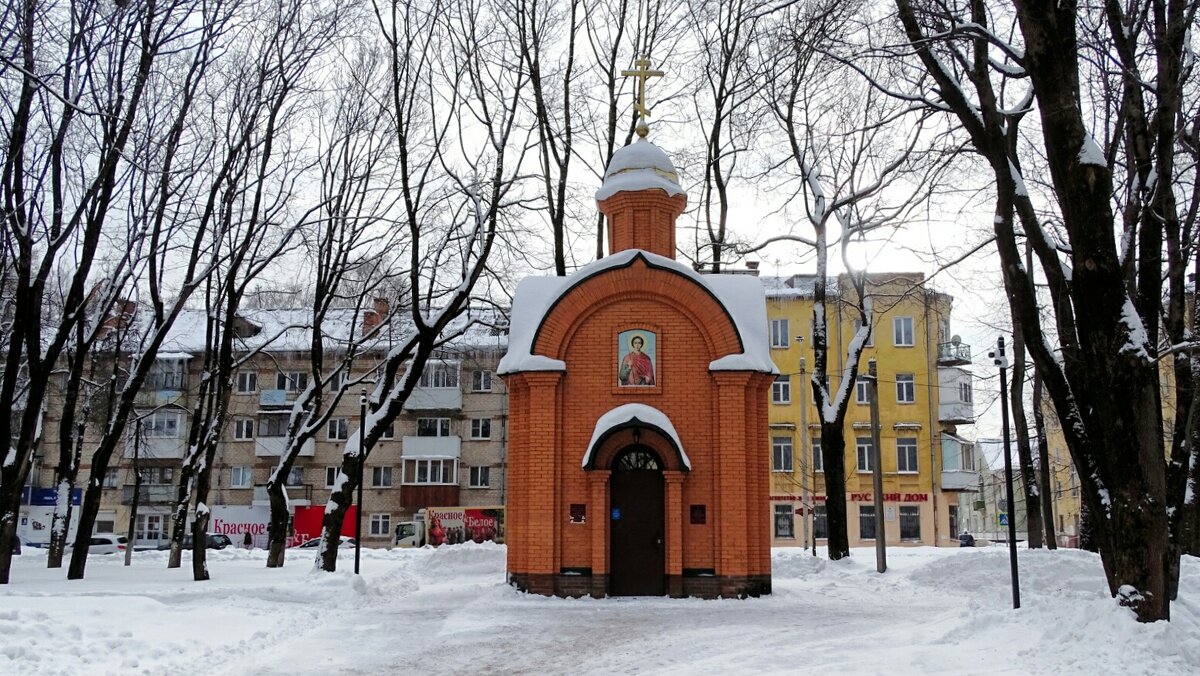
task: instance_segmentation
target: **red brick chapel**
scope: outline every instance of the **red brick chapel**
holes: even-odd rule
[[[715,597],[757,596],[771,591],[769,522],[762,507],[768,503],[769,452],[767,414],[768,392],[776,370],[769,357],[765,295],[757,278],[743,275],[702,275],[675,260],[675,223],[688,200],[669,157],[645,137],[615,152],[595,199],[607,219],[611,254],[564,277],[531,277],[520,282],[513,301],[509,351],[499,366],[510,395],[507,543],[509,581],[519,589],[540,594],[566,596],[657,595]]]

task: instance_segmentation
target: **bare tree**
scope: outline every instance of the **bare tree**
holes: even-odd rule
[[[13,441],[0,468],[0,584],[8,581],[20,493],[41,435],[47,383],[78,323],[84,321],[87,290],[100,251],[127,243],[105,231],[124,187],[130,184],[135,164],[129,161],[135,130],[147,120],[148,90],[170,56],[203,54],[202,43],[209,31],[196,29],[187,18],[208,11],[220,14],[220,3],[212,3],[203,10],[189,2],[151,3],[109,3],[83,1],[56,5],[25,2],[5,9],[7,31],[3,32],[3,70],[10,76],[0,94],[5,100],[3,177],[0,181],[14,334],[7,343],[0,392],[0,406],[17,414],[0,417],[0,438]],[[40,315],[51,274],[68,259],[73,269],[57,325],[45,325]],[[117,265],[132,265],[134,247],[115,249]]]
[[[771,48],[761,58],[770,65],[762,89],[786,151],[771,164],[771,180],[801,197],[807,232],[791,232],[766,239],[755,248],[789,241],[813,253],[816,265],[812,337],[814,361],[810,382],[820,419],[830,559],[848,557],[844,420],[859,372],[861,354],[873,331],[873,295],[882,280],[871,278],[861,261],[855,260],[855,249],[895,228],[918,209],[937,166],[920,162],[913,150],[923,134],[922,113],[909,104],[892,102],[860,81],[833,53],[830,38],[841,30],[854,7],[845,3],[830,3],[785,11],[772,28]],[[837,303],[846,303],[857,317],[857,329],[848,344],[843,367],[839,373],[830,373],[829,312]],[[830,299],[829,256],[840,255],[848,270],[849,289],[835,284]]]
[[[505,47],[513,42],[504,8],[483,0],[449,4],[414,1],[377,5],[377,14],[391,69],[391,114],[395,124],[399,170],[397,181],[403,199],[399,226],[405,229],[409,248],[407,298],[409,326],[378,369],[364,422],[365,447],[353,433],[344,450],[341,465],[325,511],[316,563],[325,571],[335,571],[341,526],[370,451],[399,414],[450,323],[467,309],[474,285],[484,273],[495,237],[509,207],[516,199],[524,140],[514,137],[528,76],[519,60],[514,61]],[[468,119],[480,124],[480,142],[469,142],[458,133]]]
[[[387,221],[399,198],[392,189],[395,167],[393,118],[373,91],[385,88],[389,77],[379,51],[362,44],[332,93],[330,104],[332,115],[323,134],[320,165],[323,218],[305,234],[306,249],[313,264],[310,309],[308,385],[297,396],[291,408],[283,451],[266,484],[270,507],[268,568],[283,566],[289,516],[285,482],[304,445],[326,425],[345,395],[361,386],[370,372],[355,374],[356,358],[387,349],[383,343],[391,318],[389,305],[371,299],[390,296],[386,291],[393,258],[404,251],[404,243]],[[330,323],[350,323],[349,328],[328,333]],[[351,298],[352,308],[342,307]]]
[[[1185,427],[1190,416],[1178,415],[1169,462],[1165,462],[1158,361],[1160,337],[1173,346],[1185,345],[1184,272],[1195,251],[1189,202],[1179,200],[1179,186],[1195,168],[1177,163],[1185,98],[1196,95],[1184,38],[1194,24],[1198,3],[1191,0],[1136,0],[1128,4],[1016,3],[1013,7],[981,0],[953,3],[895,0],[904,36],[919,65],[907,84],[880,83],[898,96],[950,113],[994,176],[996,197],[994,227],[1006,289],[1031,359],[1056,409],[1083,488],[1083,496],[1112,595],[1144,621],[1167,619],[1177,586],[1182,518],[1192,506],[1185,487],[1196,462],[1196,430]],[[1049,289],[1053,331],[1044,325],[1018,240],[1029,238]],[[1016,125],[1037,104],[1037,135],[1021,136]],[[1194,384],[1192,358],[1176,360],[1176,382]],[[1190,410],[1194,386],[1176,388],[1177,412]],[[1040,184],[1048,193],[1040,213],[1029,191]],[[1028,173],[1035,159],[1045,167],[1046,176]],[[899,64],[906,55],[891,49],[885,55]]]
[[[696,89],[694,93],[695,118],[705,138],[705,157],[697,211],[698,233],[703,232],[703,240],[697,242],[695,265],[709,267],[713,273],[719,273],[727,255],[733,251],[728,245],[731,198],[730,187],[739,177],[739,161],[743,162],[764,118],[754,110],[762,80],[756,71],[761,61],[754,56],[763,39],[762,30],[775,3],[765,0],[695,0],[688,4],[687,18],[698,50],[695,71]]]

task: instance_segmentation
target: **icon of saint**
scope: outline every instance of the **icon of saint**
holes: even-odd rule
[[[652,359],[644,350],[646,341],[642,335],[635,333],[629,340],[629,350],[621,360],[618,372],[619,383],[623,386],[652,386],[656,385],[655,376],[655,367]]]

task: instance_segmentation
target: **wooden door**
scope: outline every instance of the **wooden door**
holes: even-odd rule
[[[665,591],[664,576],[664,484],[661,464],[651,450],[645,447],[637,446],[624,451],[613,464],[613,472],[610,479],[610,568],[609,595],[616,596],[664,595]]]

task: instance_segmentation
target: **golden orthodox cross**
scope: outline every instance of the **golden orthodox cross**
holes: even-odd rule
[[[638,83],[638,94],[634,106],[636,111],[640,114],[641,118],[637,129],[639,136],[645,137],[648,132],[646,120],[651,114],[650,109],[646,106],[645,89],[647,79],[654,77],[660,77],[664,75],[663,71],[650,69],[651,61],[647,58],[635,59],[635,69],[621,71],[622,76],[636,78]]]

